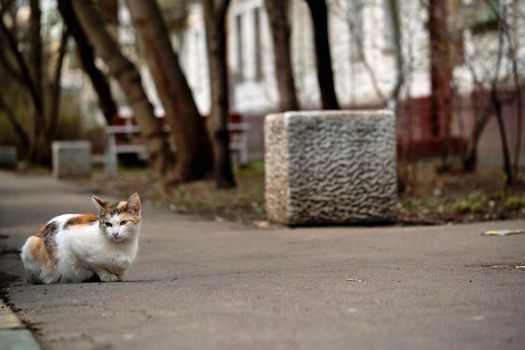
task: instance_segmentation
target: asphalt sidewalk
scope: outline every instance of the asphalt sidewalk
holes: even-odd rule
[[[515,221],[427,227],[380,227],[284,228],[258,229],[227,223],[219,223],[174,214],[168,210],[145,204],[143,210],[143,231],[138,259],[123,282],[50,285],[29,285],[24,280],[22,266],[16,251],[38,226],[57,214],[94,211],[88,190],[45,177],[21,176],[0,172],[0,284],[4,285],[5,297],[44,349],[383,349],[523,349],[525,345],[525,269],[517,267],[525,265],[525,235],[502,237],[484,237],[479,234],[486,229],[524,229],[525,221]]]

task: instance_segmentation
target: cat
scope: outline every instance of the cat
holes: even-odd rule
[[[98,215],[92,214],[64,214],[51,219],[48,223],[40,228],[36,234],[27,239],[22,249],[21,256],[29,282],[35,284],[70,283],[76,283],[98,278],[102,282],[122,281],[123,275],[136,258],[138,247],[138,239],[141,223],[141,201],[138,194],[134,193],[127,201],[107,202],[94,195],[92,199],[98,210]]]

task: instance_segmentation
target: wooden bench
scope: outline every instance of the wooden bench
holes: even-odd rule
[[[123,118],[122,116],[115,118],[117,125],[111,125],[106,128],[105,133],[106,135],[104,161],[106,175],[113,176],[117,175],[118,154],[137,154],[140,159],[148,160],[148,152],[146,146],[139,141],[140,128],[134,122],[132,117]],[[233,155],[237,156],[237,160],[240,166],[246,166],[248,159],[248,151],[247,132],[249,129],[249,124],[243,121],[243,119],[240,115],[234,114],[230,117],[231,122],[227,125],[230,133],[230,150]],[[169,138],[170,128],[165,122],[165,118],[161,117],[164,131]],[[170,144],[173,152],[176,152],[175,144],[171,139]]]

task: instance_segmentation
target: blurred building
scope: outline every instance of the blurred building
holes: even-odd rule
[[[449,28],[454,92],[452,131],[454,137],[460,142],[470,134],[475,117],[480,114],[489,97],[487,92],[492,88],[497,67],[497,87],[508,95],[503,105],[509,146],[513,147],[517,129],[515,113],[515,71],[522,82],[525,72],[525,1],[505,0],[510,4],[505,13],[492,7],[498,1],[449,0]],[[395,55],[396,51],[389,0],[328,0],[330,42],[337,95],[342,108],[381,108],[386,107],[397,76]],[[227,59],[230,76],[230,96],[232,112],[241,113],[250,123],[250,155],[255,158],[261,157],[263,149],[262,126],[264,115],[277,109],[279,96],[276,84],[273,48],[268,19],[263,0],[231,0],[227,22],[228,55]],[[398,1],[401,25],[404,84],[400,95],[401,102],[398,108],[398,133],[400,140],[408,140],[414,150],[422,150],[421,154],[414,153],[414,157],[430,155],[443,140],[443,135],[432,134],[430,122],[430,100],[429,38],[426,26],[428,18],[425,2],[417,0]],[[208,114],[210,106],[209,82],[203,9],[198,1],[188,1],[181,11],[180,2],[161,1],[172,35],[172,41],[201,113]],[[290,0],[290,11],[292,51],[295,82],[301,109],[320,109],[320,96],[317,83],[313,35],[309,10],[304,0]],[[502,161],[497,122],[492,118],[482,136],[478,147],[481,163],[494,165]],[[124,46],[135,47],[136,42],[126,5],[122,1],[119,12],[119,39]],[[503,17],[514,44],[516,61],[508,58],[509,47],[501,47],[498,25]],[[159,114],[164,114],[145,64],[139,62],[146,88]],[[525,146],[522,141],[521,163],[525,164]],[[132,49],[127,51],[137,61]],[[505,52],[498,61],[500,49]],[[520,132],[525,135],[525,124]],[[473,94],[480,89],[486,92]]]

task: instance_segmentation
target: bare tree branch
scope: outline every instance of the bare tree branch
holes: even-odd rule
[[[0,93],[0,110],[3,110],[5,115],[15,131],[19,138],[21,142],[24,149],[26,150],[29,145],[29,138],[27,133],[17,119],[13,111],[6,102]]]
[[[512,166],[508,146],[505,126],[502,114],[502,109],[501,102],[498,96],[498,85],[503,54],[503,46],[504,42],[503,37],[503,29],[500,25],[499,31],[498,50],[496,68],[493,80],[491,84],[491,100],[494,106],[494,110],[500,133],[500,137],[502,146],[503,160],[504,161],[503,166],[504,172],[506,176],[506,184],[509,185],[513,183],[513,179]]]
[[[154,114],[154,109],[145,92],[140,74],[136,66],[123,54],[114,38],[109,34],[99,13],[90,1],[80,0],[72,0],[73,8],[85,33],[95,47],[99,55],[104,61],[110,73],[118,82],[125,94],[133,110],[143,138],[147,146],[154,168],[161,173],[167,171],[171,164],[171,154],[167,140],[163,132],[161,124]]]
[[[64,59],[67,52],[67,46],[70,34],[68,29],[64,29],[62,35],[57,59],[52,83],[52,87],[51,106],[49,118],[49,124],[47,132],[47,136],[49,140],[52,140],[55,134],[56,125],[57,125],[59,111],[61,92],[61,80],[63,64]]]
[[[382,104],[386,104],[389,101],[385,94],[380,87],[375,73],[365,53],[364,48],[364,41],[362,37],[355,28],[356,28],[356,24],[353,16],[355,15],[354,11],[343,8],[339,1],[334,1],[334,5],[338,8],[337,12],[342,13],[346,22],[348,23],[350,32],[353,40],[355,40],[356,45],[354,47],[357,53],[357,57],[367,73],[375,93],[379,99]]]
[[[161,102],[166,112],[166,117],[171,129],[177,151],[177,160],[174,171],[169,183],[185,182],[201,178],[211,171],[213,166],[213,153],[206,127],[198,109],[191,90],[178,61],[178,56],[172,47],[168,30],[159,7],[157,1],[127,0],[128,6],[146,62],[154,82]]]
[[[289,0],[265,0],[265,5],[269,21],[273,44],[275,71],[275,78],[277,83],[277,87],[279,95],[279,111],[299,110],[299,105],[293,72],[290,44],[290,25],[288,16]]]
[[[83,69],[89,77],[97,95],[100,107],[107,123],[111,124],[113,117],[117,114],[118,110],[117,106],[113,98],[109,83],[107,78],[99,69],[95,63],[95,55],[93,47],[86,36],[79,23],[70,0],[58,0],[58,7],[63,19],[67,26],[69,31],[75,40],[77,49]]]
[[[16,81],[20,84],[24,85],[25,83],[23,78],[21,74],[16,68],[7,56],[7,52],[6,48],[2,47],[5,45],[1,45],[0,52],[0,64],[4,69],[4,71]],[[0,36],[1,39],[4,39],[3,36]]]
[[[399,15],[399,8],[397,0],[389,0],[389,6],[388,8],[389,12],[387,15],[391,17],[392,21],[392,30],[394,34],[394,47],[396,59],[396,67],[397,71],[396,78],[396,82],[392,91],[390,99],[393,104],[396,104],[402,87],[404,83],[404,74],[403,69],[404,63],[403,64],[402,46],[401,48],[402,40],[401,27]]]
[[[15,1],[13,0],[4,0],[0,1],[0,17],[3,17],[6,12],[11,8]]]
[[[42,105],[41,97],[37,93],[28,65],[24,57],[18,48],[16,40],[6,24],[3,17],[0,17],[0,31],[8,43],[8,47],[13,55],[20,69],[21,76],[25,85],[28,89],[30,93],[32,100],[38,105]]]
[[[211,137],[214,156],[214,175],[217,188],[226,189],[236,187],[236,182],[231,167],[231,162],[229,146],[229,134],[228,130],[229,114],[228,77],[226,58],[226,33],[225,29],[226,13],[231,0],[202,0],[204,11],[210,82],[211,110],[208,125]]]

